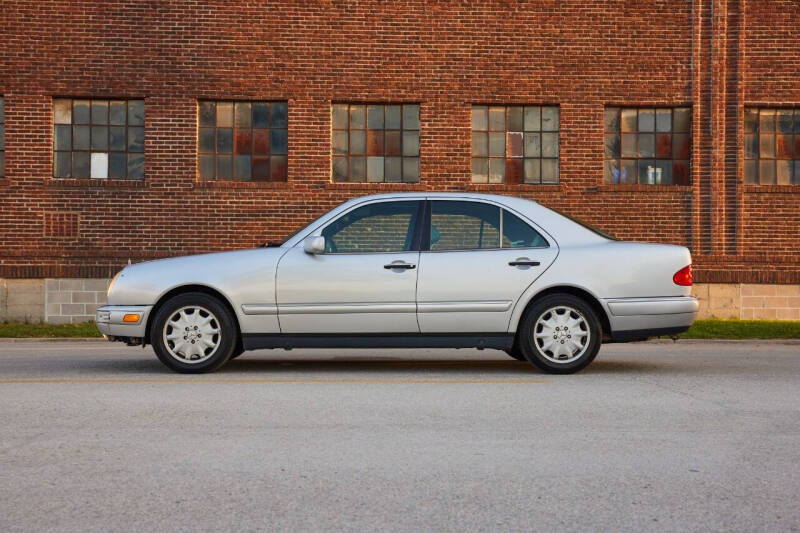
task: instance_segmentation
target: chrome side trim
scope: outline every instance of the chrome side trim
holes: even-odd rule
[[[276,315],[278,311],[277,306],[273,304],[242,304],[241,306],[242,312],[246,315]]]
[[[423,313],[440,313],[463,312],[505,312],[509,310],[514,302],[510,301],[457,301],[455,302],[422,302],[418,303],[418,312]]]
[[[355,313],[416,313],[416,306],[415,302],[394,302],[392,303],[344,303],[322,304],[278,304],[278,310],[280,314],[340,314]]]
[[[653,315],[661,315],[691,313],[696,313],[699,309],[699,305],[697,299],[693,297],[663,297],[661,298],[626,298],[610,299],[606,300],[608,307],[613,315],[618,316]]]

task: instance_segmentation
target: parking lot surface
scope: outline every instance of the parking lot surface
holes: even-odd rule
[[[216,530],[563,530],[798,531],[800,520],[800,344],[775,342],[664,342],[605,346],[594,363],[576,376],[546,376],[500,352],[467,350],[260,351],[246,354],[212,375],[186,376],[168,372],[149,350],[99,342],[0,342],[0,531]]]

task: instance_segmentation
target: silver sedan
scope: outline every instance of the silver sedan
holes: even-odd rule
[[[550,373],[573,373],[585,367],[595,358],[602,342],[638,341],[657,335],[673,335],[687,330],[697,315],[698,303],[691,295],[691,255],[685,247],[621,241],[534,202],[515,197],[462,193],[405,193],[361,197],[342,204],[284,240],[260,248],[151,261],[127,266],[113,280],[108,291],[108,305],[97,310],[97,325],[107,339],[135,345],[151,344],[160,361],[179,373],[211,372],[247,350],[271,348],[360,348],[415,347],[499,349]]]

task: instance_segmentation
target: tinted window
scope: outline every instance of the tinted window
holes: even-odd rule
[[[431,251],[452,250],[491,249],[500,248],[500,207],[479,202],[461,201],[432,201],[430,245]]]
[[[398,252],[411,250],[420,201],[403,201],[401,202],[386,202],[371,204],[358,208],[344,215],[325,228],[322,233],[325,238],[326,251],[333,253],[363,253]]]
[[[503,235],[502,248],[548,247],[548,243],[538,232],[515,215],[503,209],[502,215],[503,219],[502,221]]]

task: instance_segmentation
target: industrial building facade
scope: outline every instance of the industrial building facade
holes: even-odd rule
[[[103,301],[106,282],[123,264],[161,257],[254,246],[281,237],[346,199],[365,194],[396,191],[477,191],[526,197],[567,213],[624,239],[682,244],[692,249],[697,293],[706,314],[746,318],[800,318],[800,41],[796,29],[800,6],[795,0],[671,0],[582,2],[569,0],[458,2],[395,1],[200,2],[11,0],[3,3],[0,88],[0,319],[82,321]]]

